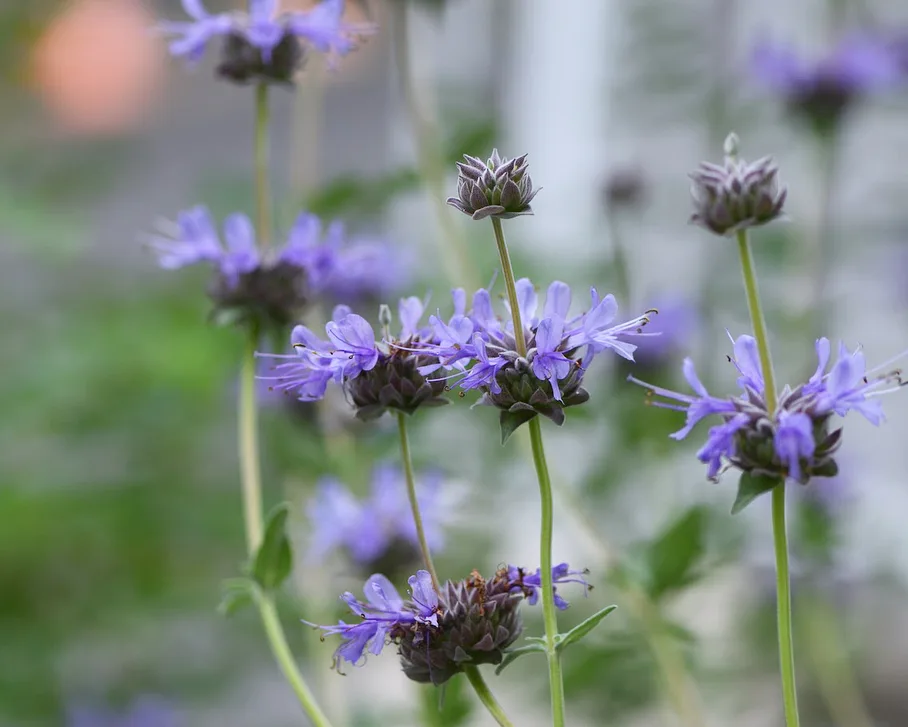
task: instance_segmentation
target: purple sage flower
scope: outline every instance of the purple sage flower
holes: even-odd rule
[[[207,208],[197,206],[179,213],[176,223],[162,223],[160,232],[148,237],[149,246],[157,253],[160,265],[169,270],[200,263],[210,264],[217,273],[209,293],[215,304],[215,316],[230,322],[255,322],[262,326],[285,327],[298,318],[311,296],[327,291],[346,265],[347,255],[356,254],[356,246],[345,244],[342,225],[331,223],[323,241],[320,219],[308,213],[300,214],[291,229],[284,247],[274,251],[261,249],[256,240],[256,233],[250,220],[245,214],[231,214],[224,220],[222,241]],[[386,284],[385,272],[380,271],[373,280],[362,270],[356,281],[363,295]],[[348,277],[348,288],[352,291],[355,286],[352,277]]]
[[[525,599],[532,605],[538,600],[539,577],[523,569],[509,566],[499,569],[491,579],[485,579],[476,571],[468,578],[456,582],[448,581],[436,593],[429,572],[421,570],[409,578],[410,597],[403,600],[386,576],[375,574],[367,580],[364,588],[365,602],[348,592],[340,598],[358,618],[357,622],[349,624],[342,620],[336,625],[322,626],[304,622],[321,630],[325,635],[339,635],[343,641],[334,653],[335,668],[340,669],[344,661],[357,667],[363,665],[366,652],[377,656],[388,642],[397,645],[403,671],[413,681],[441,685],[468,665],[501,663],[505,651],[522,633],[522,621],[518,606]],[[553,575],[558,583],[578,582],[589,588],[579,571],[571,571],[566,563],[553,568]],[[559,608],[566,608],[568,604],[559,597]]]
[[[218,68],[219,76],[240,83],[257,82],[292,83],[294,74],[303,63],[305,51],[309,49],[334,56],[345,55],[355,47],[355,38],[375,32],[373,25],[347,23],[342,20],[345,5],[343,0],[325,0],[309,11],[278,12],[278,0],[249,0],[247,12],[208,13],[201,0],[182,0],[183,8],[192,20],[159,22],[159,30],[173,38],[169,48],[172,55],[194,63],[202,58],[209,42],[217,38],[223,38],[222,60]]]
[[[675,357],[698,333],[700,326],[700,315],[695,305],[685,298],[676,296],[657,297],[653,308],[658,311],[657,315],[652,316],[646,330],[648,334],[660,334],[642,337],[637,340],[637,348],[634,352],[634,362],[636,369],[655,370],[676,361]]]
[[[419,544],[408,501],[403,473],[395,465],[378,465],[373,471],[370,497],[365,500],[357,500],[346,486],[334,478],[324,478],[318,483],[316,493],[310,500],[307,508],[312,530],[309,558],[314,561],[322,560],[335,550],[343,550],[358,567],[367,572],[384,571],[393,572],[402,565],[411,564],[419,558]],[[427,541],[433,552],[443,548],[443,513],[440,502],[442,478],[439,472],[427,472],[417,479],[417,494]]]
[[[305,326],[296,326],[290,338],[297,355],[257,354],[262,357],[279,361],[274,367],[272,376],[263,378],[272,382],[273,389],[295,393],[303,402],[322,399],[331,381],[344,388],[360,419],[367,420],[378,418],[389,409],[412,415],[419,407],[444,405],[449,402],[443,395],[446,387],[443,381],[433,381],[426,378],[426,368],[433,370],[433,357],[423,352],[425,329],[419,329],[424,306],[418,297],[410,297],[399,301],[400,334],[393,338],[387,328],[381,340],[377,340],[372,324],[345,306],[335,307],[332,321],[325,325],[327,340],[321,339]],[[391,312],[383,306],[389,322]]]
[[[687,412],[686,425],[670,436],[677,440],[684,439],[702,419],[716,414],[722,421],[708,431],[706,442],[697,454],[699,460],[708,465],[707,476],[714,481],[725,468],[734,467],[745,473],[779,482],[787,478],[806,485],[812,477],[831,477],[837,473],[838,467],[833,457],[841,443],[842,428],[830,431],[832,415],[844,416],[850,411],[857,411],[876,426],[884,420],[879,396],[898,390],[903,384],[898,370],[879,373],[896,359],[870,370],[866,369],[864,354],[858,349],[850,353],[841,343],[836,362],[827,373],[830,356],[830,342],[824,338],[816,340],[817,369],[807,382],[794,387],[786,386],[779,392],[771,415],[766,400],[763,376],[755,338],[744,335],[733,341],[734,356],[729,358],[739,372],[738,385],[743,393],[734,397],[711,396],[698,378],[691,359],[685,359],[683,373],[695,394],[684,394],[657,387],[630,376],[629,380],[648,389],[648,402],[655,406]]]
[[[66,727],[177,727],[179,722],[175,714],[167,703],[160,699],[149,697],[143,697],[138,699],[127,709],[123,711],[114,711],[107,708],[96,708],[83,705],[76,705],[67,710]]]
[[[755,47],[752,56],[752,71],[756,79],[769,89],[779,94],[792,114],[806,121],[817,131],[825,134],[834,130],[849,107],[863,95],[892,86],[900,79],[899,56],[885,40],[872,35],[855,33],[844,37],[822,57],[810,60],[800,57],[790,46],[763,41]]]
[[[510,315],[505,322],[495,315],[489,290],[481,289],[474,294],[472,311],[457,313],[447,322],[433,316],[430,320],[435,336],[420,343],[419,349],[435,358],[435,362],[423,369],[441,379],[453,381],[463,390],[479,389],[483,395],[478,403],[497,407],[500,412],[504,440],[519,426],[540,413],[560,425],[565,421],[564,408],[585,402],[589,395],[581,386],[585,371],[595,356],[607,349],[632,362],[636,345],[624,339],[646,336],[641,329],[650,321],[646,314],[626,322],[616,323],[618,305],[612,294],[600,299],[597,289],[592,289],[589,311],[573,317],[569,315],[572,296],[569,286],[557,280],[549,286],[541,316],[538,315],[538,296],[531,280],[524,278],[516,282],[518,302],[524,331],[520,332],[527,349],[526,358],[519,354]]]

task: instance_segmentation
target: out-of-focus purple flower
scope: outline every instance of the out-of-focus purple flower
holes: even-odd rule
[[[368,572],[401,564],[401,560],[409,562],[418,557],[419,544],[406,493],[406,486],[402,472],[396,466],[380,465],[373,470],[370,498],[363,501],[357,500],[345,485],[333,478],[325,478],[318,483],[316,493],[307,506],[313,535],[308,557],[312,560],[322,560],[334,550],[344,550],[356,564]],[[442,476],[437,472],[427,472],[417,480],[418,496],[426,538],[432,551],[438,551],[443,545],[443,511],[440,506]]]
[[[684,375],[696,395],[684,394],[657,387],[630,376],[629,380],[648,389],[648,402],[654,406],[687,412],[686,426],[670,436],[679,440],[685,438],[702,419],[711,415],[722,416],[723,422],[709,430],[707,441],[698,453],[698,458],[708,465],[708,477],[715,480],[723,465],[736,467],[743,472],[782,479],[789,478],[804,484],[816,476],[829,477],[837,474],[838,468],[833,456],[841,443],[842,429],[830,431],[832,414],[844,416],[851,410],[859,412],[874,425],[881,424],[883,417],[879,396],[896,391],[902,384],[899,370],[877,373],[892,364],[894,359],[868,371],[861,350],[850,351],[841,343],[837,361],[826,374],[831,349],[826,338],[816,340],[818,368],[807,382],[794,388],[787,386],[779,392],[771,413],[765,397],[764,381],[755,338],[741,335],[734,343],[734,357],[729,358],[739,371],[738,384],[743,393],[737,397],[720,398],[710,395],[698,379],[691,359],[684,361]]]
[[[136,700],[131,707],[123,711],[115,711],[108,708],[98,708],[81,705],[74,706],[67,710],[66,727],[176,727],[179,723],[175,713],[165,701],[157,698],[143,697]]]
[[[284,246],[274,251],[263,249],[257,244],[255,231],[249,218],[243,214],[231,214],[224,220],[223,244],[207,208],[198,206],[179,213],[176,223],[162,223],[160,233],[148,236],[148,244],[157,253],[161,267],[174,269],[200,263],[210,264],[218,272],[210,293],[219,314],[239,322],[254,320],[264,325],[286,326],[298,317],[312,296],[323,294],[340,281],[352,297],[360,297],[385,288],[389,283],[388,270],[377,264],[370,269],[360,266],[354,273],[346,269],[349,257],[361,254],[358,245],[346,244],[342,224],[331,223],[323,239],[321,220],[308,212],[300,214],[291,229]]]
[[[343,641],[335,652],[335,666],[339,671],[343,662],[361,667],[366,651],[377,656],[388,642],[398,645],[402,668],[410,680],[441,685],[468,665],[501,663],[506,648],[518,638],[523,628],[518,605],[525,599],[532,605],[538,600],[539,578],[525,569],[509,566],[498,570],[492,579],[486,580],[475,570],[469,579],[447,582],[436,591],[429,573],[422,569],[408,579],[410,599],[402,599],[386,576],[375,574],[367,580],[364,589],[366,601],[360,601],[348,591],[340,599],[358,616],[358,623],[321,626],[304,622],[321,630],[326,635],[340,635]],[[580,572],[571,570],[566,563],[552,569],[557,583],[579,582],[588,587]],[[567,608],[567,603],[558,595],[559,608]]]
[[[361,237],[347,237],[341,221],[333,221],[322,235],[322,224],[317,216],[304,212],[297,219],[291,230],[287,247],[283,253],[283,258],[308,270],[310,288],[314,293],[350,303],[364,299],[385,296],[399,289],[406,281],[408,276],[406,262],[392,246],[380,239]]]
[[[646,370],[655,370],[673,361],[674,357],[697,335],[700,325],[700,316],[696,307],[687,300],[679,297],[654,297],[655,303],[653,307],[659,313],[650,317],[650,321],[646,328],[648,334],[660,334],[637,338],[634,357],[635,367]]]
[[[899,79],[900,73],[898,56],[884,39],[867,34],[852,34],[845,37],[822,57],[812,60],[803,58],[790,46],[763,41],[756,46],[752,55],[752,71],[757,80],[773,91],[781,95],[790,110],[813,125],[818,131],[825,132],[833,129],[849,106],[861,96],[894,85]]]
[[[162,21],[158,26],[161,31],[172,38],[169,48],[173,56],[196,62],[202,58],[209,42],[217,38],[224,38],[224,53],[219,72],[224,77],[243,83],[253,80],[288,83],[301,64],[307,49],[334,55],[344,55],[354,48],[356,38],[374,32],[374,25],[343,22],[344,0],[325,0],[309,11],[278,12],[278,0],[249,0],[248,10],[214,14],[208,13],[201,0],[183,0],[184,9],[191,19],[187,21]]]

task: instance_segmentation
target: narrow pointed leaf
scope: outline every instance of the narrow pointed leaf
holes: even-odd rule
[[[496,675],[500,674],[502,670],[519,657],[525,654],[534,653],[545,653],[545,648],[542,644],[536,643],[530,643],[514,649],[508,650],[505,654],[504,658],[500,664],[496,667]]]
[[[501,444],[504,445],[513,433],[521,426],[537,415],[535,411],[527,410],[520,410],[516,411],[500,411]]]
[[[698,505],[690,508],[665,528],[655,541],[648,546],[645,556],[648,590],[651,597],[657,599],[670,592],[680,590],[697,579],[697,567],[703,556],[705,549],[705,535],[707,528],[708,512],[705,507]]]
[[[763,475],[756,475],[745,472],[740,477],[736,499],[731,510],[732,515],[739,513],[759,496],[770,491],[783,482],[782,478],[777,476]]]
[[[288,503],[283,503],[272,510],[266,519],[265,532],[262,542],[255,556],[253,563],[252,574],[257,583],[267,590],[271,590],[280,586],[290,573],[292,568],[292,552],[290,542],[285,529],[290,508]]]
[[[557,640],[556,648],[561,651],[570,645],[580,640],[596,627],[602,620],[616,609],[617,605],[611,605],[602,609],[585,620],[566,633],[558,635],[561,637]]]

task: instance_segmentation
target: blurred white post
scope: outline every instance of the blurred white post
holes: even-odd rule
[[[451,132],[443,117],[444,106],[439,110],[439,102],[443,103],[446,84],[462,88],[471,83],[484,83],[485,87],[476,89],[477,95],[486,96],[492,80],[489,70],[493,63],[492,44],[492,4],[486,0],[463,0],[448,4],[440,18],[417,4],[407,3],[411,68],[418,94],[427,112],[441,116],[439,127],[442,133]],[[432,200],[428,199],[426,190],[417,196],[400,200],[393,206],[388,226],[403,243],[414,246],[422,264],[437,256],[432,239],[441,235]],[[392,166],[417,165],[416,138],[407,109],[395,62],[388,66],[392,79],[392,97],[389,147],[391,151]],[[450,171],[451,184],[449,194],[455,193],[455,169],[452,164]],[[463,150],[467,153],[483,154],[484,150]]]
[[[507,157],[529,152],[530,171],[535,184],[544,188],[533,203],[536,216],[513,223],[508,234],[551,256],[570,244],[572,256],[593,257],[591,232],[600,216],[601,185],[609,160],[607,129],[616,14],[613,0],[520,0],[510,3],[506,27],[507,41],[499,46],[508,53],[498,77],[502,84],[501,117],[505,125],[505,140],[498,150]]]

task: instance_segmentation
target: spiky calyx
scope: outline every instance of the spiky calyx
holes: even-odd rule
[[[219,77],[237,84],[245,85],[253,82],[284,85],[293,85],[295,74],[301,69],[305,59],[305,53],[299,41],[293,34],[288,32],[281,39],[271,52],[270,58],[266,59],[261,49],[252,44],[240,34],[234,33],[226,37],[222,48],[221,59],[216,72]]]
[[[422,683],[442,684],[469,665],[500,664],[504,657],[504,650],[516,640],[522,631],[522,620],[518,606],[525,596],[508,577],[507,569],[497,571],[494,578],[486,582],[476,571],[469,579],[454,582],[448,581],[442,589],[437,628],[427,629],[421,625],[400,633],[399,650],[403,670],[410,679]]]
[[[690,221],[718,235],[731,235],[741,230],[765,224],[781,216],[788,190],[779,184],[778,168],[769,156],[750,163],[737,159],[737,137],[731,134],[726,142],[726,158],[723,166],[703,162],[698,169],[690,175],[692,180],[691,193],[694,209]]]
[[[418,367],[429,363],[427,357],[392,346],[390,353],[381,355],[375,367],[346,382],[346,389],[355,408],[357,418],[366,421],[378,418],[388,409],[411,414],[421,407],[443,406],[449,403],[445,395],[445,381],[431,381],[418,372]]]
[[[735,438],[736,450],[734,456],[730,458],[731,464],[741,470],[755,475],[774,476],[785,478],[792,477],[791,467],[780,459],[777,453],[774,441],[775,431],[767,418],[755,416],[750,425],[738,431]],[[813,437],[816,449],[810,458],[801,457],[799,483],[805,485],[814,477],[833,477],[838,474],[838,466],[834,457],[842,442],[842,428],[829,432],[831,415],[826,415],[813,420]]]
[[[308,285],[307,273],[304,268],[281,261],[271,265],[263,265],[240,275],[235,285],[220,274],[209,288],[209,296],[214,303],[213,320],[219,323],[232,323],[255,326],[260,330],[284,329],[300,317],[308,301],[307,291]]]
[[[537,192],[528,173],[527,154],[511,159],[501,158],[496,148],[487,162],[474,156],[464,155],[465,163],[456,163],[459,171],[457,196],[448,198],[447,203],[478,220],[493,217],[504,219],[533,214],[530,204]]]

